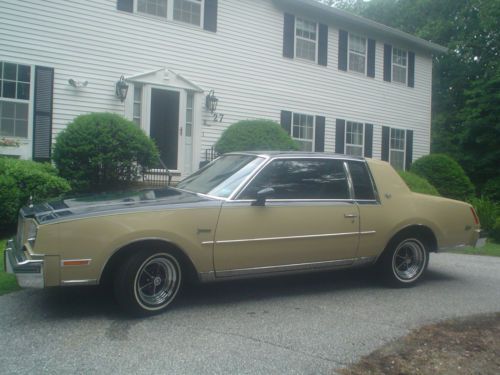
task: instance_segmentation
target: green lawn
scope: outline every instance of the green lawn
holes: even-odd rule
[[[455,250],[452,252],[457,253],[466,254],[479,255],[496,256],[500,256],[500,244],[491,242],[488,239],[488,241],[484,247],[480,248],[475,248],[469,247],[461,249]]]
[[[4,259],[3,255],[6,243],[6,240],[0,240],[0,295],[8,293],[19,289],[14,275],[11,275],[4,272]]]

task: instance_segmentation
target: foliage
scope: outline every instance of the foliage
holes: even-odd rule
[[[480,220],[481,228],[485,230],[490,233],[495,225],[499,211],[498,206],[492,201],[485,197],[479,198],[473,198],[469,201],[473,206]]]
[[[500,243],[499,243],[492,242],[488,240],[488,241],[484,247],[479,248],[469,247],[454,249],[453,252],[457,253],[461,253],[475,255],[496,256],[500,256]]]
[[[492,239],[498,243],[500,243],[500,217],[497,217],[495,224],[489,234]]]
[[[70,187],[67,181],[57,176],[56,171],[50,164],[42,164],[31,161],[5,158],[0,158],[0,225],[10,226],[16,223],[18,211],[21,207],[29,202],[31,196],[34,203],[44,201],[58,196],[69,191]]]
[[[355,0],[324,0],[326,3],[349,10],[368,18],[399,29],[450,48],[448,53],[434,56],[433,82],[432,147],[433,152],[449,154],[459,162],[480,190],[487,181],[496,176],[500,162],[500,32],[498,25],[500,17],[500,0],[373,0],[369,1]]]
[[[280,125],[270,120],[245,120],[236,123],[227,128],[215,145],[215,149],[219,154],[236,151],[275,150],[298,150],[297,145]]]
[[[401,171],[397,171],[405,182],[412,191],[418,193],[431,195],[438,196],[440,195],[436,188],[431,184],[424,178],[416,174],[409,172]]]
[[[19,289],[14,275],[8,274],[4,271],[4,259],[3,252],[5,248],[6,242],[5,240],[0,240],[0,296],[15,290]]]
[[[457,162],[447,155],[441,154],[432,154],[420,158],[412,164],[410,171],[418,175],[427,179],[438,191],[444,197],[461,200],[466,200],[472,197],[474,193],[474,187],[462,168]]]
[[[102,190],[112,188],[135,181],[143,169],[153,166],[158,158],[158,151],[153,141],[132,122],[116,114],[108,113],[92,113],[77,117],[57,137],[53,155],[54,161],[62,177],[68,179],[74,189],[79,191]]]
[[[500,176],[491,179],[486,182],[483,188],[482,193],[483,195],[496,202],[500,204]]]

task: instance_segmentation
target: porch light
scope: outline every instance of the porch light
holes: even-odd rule
[[[215,96],[214,91],[212,89],[206,97],[206,108],[212,113],[214,113],[216,111],[218,102],[219,99]]]
[[[122,103],[125,99],[126,99],[129,86],[126,82],[124,77],[123,74],[120,78],[120,80],[116,82],[116,87],[115,91],[116,97],[120,99]]]

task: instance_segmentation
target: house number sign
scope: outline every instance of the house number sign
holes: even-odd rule
[[[213,114],[213,121],[216,122],[222,123],[224,116],[224,114],[215,112]]]

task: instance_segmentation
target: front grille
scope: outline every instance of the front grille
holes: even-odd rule
[[[18,249],[22,248],[23,244],[24,228],[24,218],[22,214],[20,213],[19,212],[18,221],[17,231],[16,242],[16,248]]]

